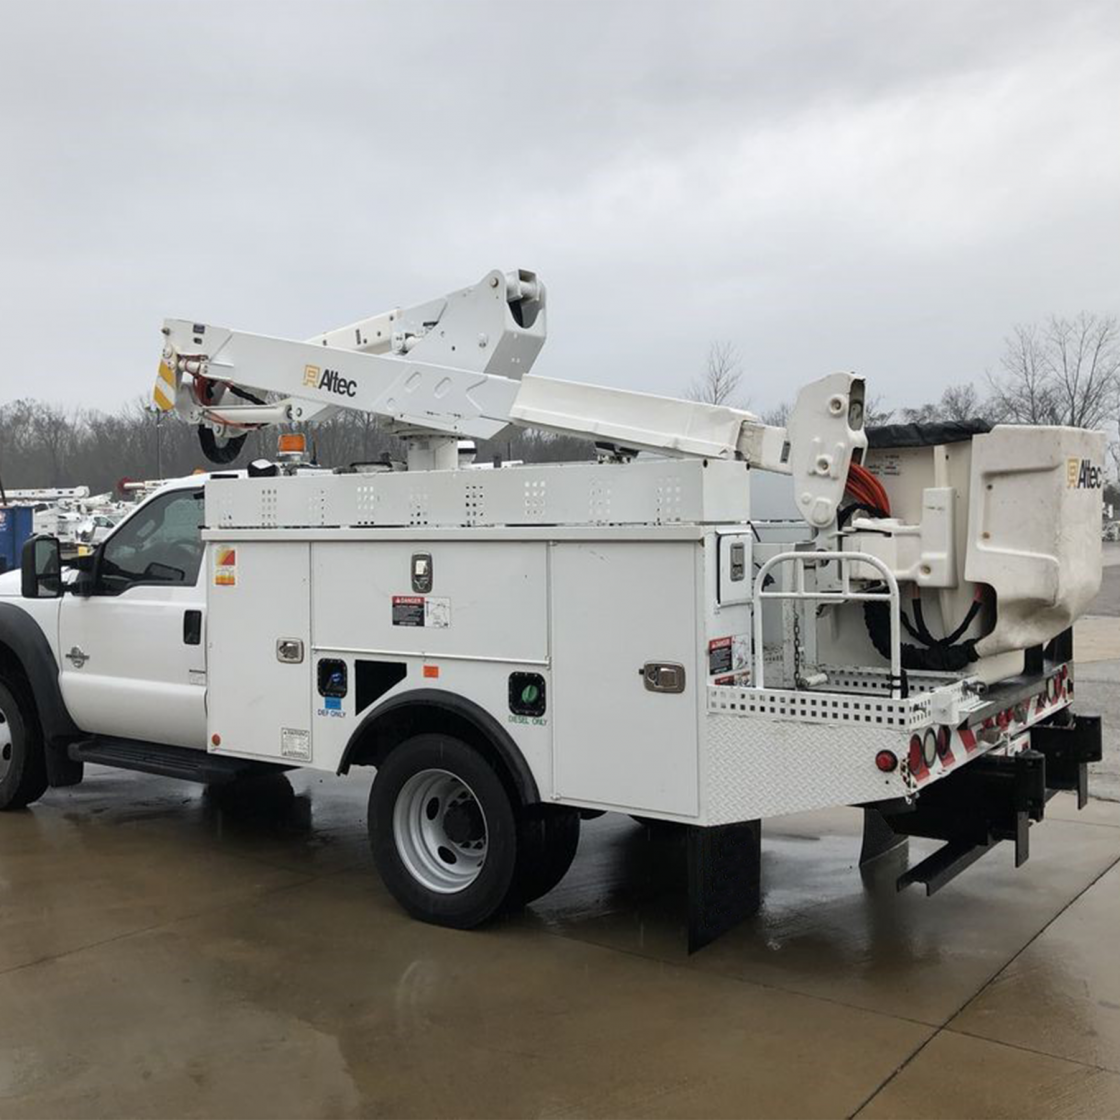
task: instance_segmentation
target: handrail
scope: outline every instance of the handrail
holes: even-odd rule
[[[760,689],[764,687],[764,664],[762,599],[812,600],[822,602],[889,601],[890,623],[891,697],[902,697],[900,597],[898,583],[893,573],[881,559],[870,554],[851,551],[780,552],[765,562],[756,574],[752,600],[755,668],[752,685]],[[841,581],[841,592],[818,592],[805,590],[805,561],[837,560]],[[887,592],[860,592],[851,590],[848,561],[866,563],[877,569],[887,584]],[[796,583],[793,591],[764,591],[765,581],[772,568],[789,561],[794,561]]]

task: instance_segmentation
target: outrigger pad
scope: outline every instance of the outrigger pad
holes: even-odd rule
[[[757,911],[761,903],[761,821],[753,821],[713,827],[688,826],[687,843],[689,934],[689,953],[695,952]]]

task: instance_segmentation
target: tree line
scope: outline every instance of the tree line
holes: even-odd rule
[[[122,481],[181,477],[200,469],[216,469],[202,454],[196,430],[173,415],[154,412],[140,399],[113,413],[90,410],[69,411],[48,402],[19,398],[0,407],[0,481],[6,489],[88,486],[92,494],[113,491]],[[362,413],[343,411],[324,421],[307,425],[305,432],[314,462],[333,467],[404,459],[404,445],[373,417]],[[493,440],[477,441],[477,460],[565,461],[595,458],[594,446],[588,441],[511,428]],[[249,433],[237,459],[225,469],[237,469],[256,459],[273,459],[277,452],[278,428],[272,427]]]
[[[1120,405],[1120,319],[1086,313],[1069,318],[1053,316],[1039,323],[1017,326],[1007,338],[999,367],[977,382],[951,385],[933,402],[889,410],[878,397],[867,403],[867,423],[948,421],[981,418],[994,423],[1061,424],[1103,429],[1110,435],[1114,457]],[[154,413],[139,399],[115,412],[68,410],[48,402],[20,398],[0,405],[0,480],[7,489],[88,485],[94,494],[114,489],[120,480],[180,476],[211,467],[200,451],[196,430],[171,415]],[[337,467],[404,457],[401,443],[374,416],[346,411],[306,428],[314,459],[325,466]],[[567,461],[594,459],[595,449],[590,441],[509,427],[496,438],[478,443],[478,460]],[[749,408],[742,360],[731,342],[712,343],[704,369],[686,390],[694,400]],[[276,454],[276,428],[250,433],[233,467]],[[789,403],[762,410],[764,421],[782,426],[787,419]]]
[[[948,386],[937,400],[912,407],[884,408],[881,397],[873,398],[866,407],[868,424],[925,423],[982,419],[995,423],[1071,426],[1105,430],[1115,450],[1120,418],[1120,318],[1084,312],[1071,318],[1052,316],[1041,322],[1016,326],[1005,342],[998,370],[988,372],[981,381]],[[711,344],[705,369],[689,386],[689,397],[710,403],[749,408],[744,392],[744,367],[734,344],[720,340]],[[785,424],[791,404],[783,403],[761,413],[767,423]]]

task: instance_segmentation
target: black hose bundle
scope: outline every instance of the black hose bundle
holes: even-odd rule
[[[978,659],[975,638],[959,643],[959,637],[966,631],[978,612],[980,603],[976,599],[964,621],[947,639],[935,639],[930,635],[921,617],[921,607],[915,599],[915,615],[917,626],[912,625],[905,613],[901,612],[901,620],[906,630],[919,641],[928,641],[928,648],[902,643],[900,647],[901,662],[903,669],[925,671],[959,671]],[[881,601],[864,601],[865,622],[870,639],[877,652],[886,659],[890,659],[890,618],[888,606]]]

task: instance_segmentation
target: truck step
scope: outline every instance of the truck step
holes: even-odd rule
[[[206,784],[228,783],[237,779],[284,769],[273,764],[215,755],[205,751],[121,738],[96,737],[73,744],[69,749],[70,757],[75,760]]]

